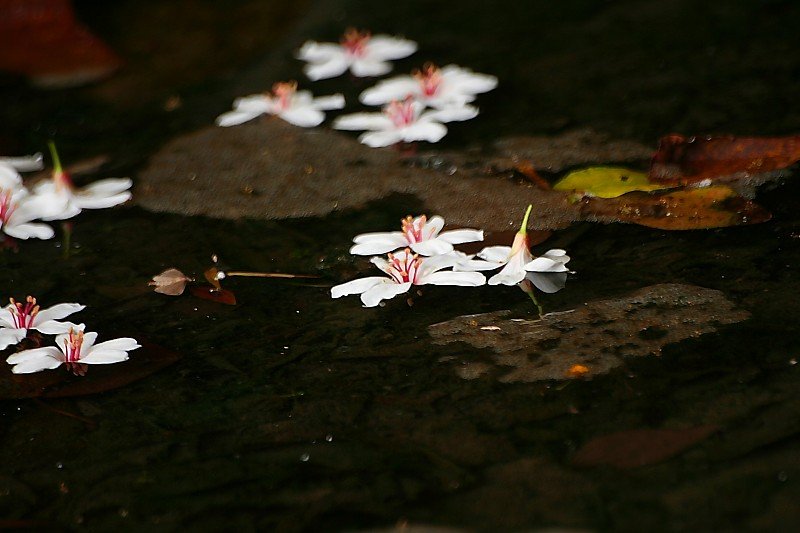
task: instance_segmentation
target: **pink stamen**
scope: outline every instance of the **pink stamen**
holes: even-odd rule
[[[412,254],[410,249],[406,248],[402,258],[390,253],[388,255],[389,269],[389,273],[396,283],[408,283],[406,282],[416,283],[417,277],[422,260],[416,254]]]
[[[345,49],[348,54],[357,57],[362,57],[365,53],[367,44],[371,38],[371,33],[367,31],[360,32],[354,28],[348,28],[341,40],[340,39],[341,44]]]
[[[442,78],[440,69],[431,63],[427,63],[422,69],[413,73],[413,76],[419,81],[424,96],[431,97],[435,95],[438,91],[442,82]]]
[[[7,223],[16,208],[16,204],[12,204],[12,191],[2,190],[0,193],[0,227]]]
[[[64,348],[65,358],[67,363],[75,363],[79,361],[81,357],[81,350],[84,337],[83,331],[76,331],[72,328],[70,328],[67,339],[65,339],[65,350]]]
[[[403,101],[393,101],[384,108],[384,112],[397,128],[401,128],[410,125],[416,121],[416,114],[414,106],[414,99],[409,96]]]
[[[402,231],[410,245],[411,244],[421,242],[424,238],[423,231],[424,231],[427,219],[425,215],[423,215],[416,220],[410,215],[400,221],[402,222]]]
[[[273,86],[272,92],[276,100],[276,105],[277,111],[283,111],[290,107],[291,102],[297,90],[297,82],[293,81],[288,82],[283,82],[275,83]]]
[[[25,304],[17,302],[12,298],[9,299],[11,306],[10,311],[16,328],[21,329],[29,329],[32,327],[35,317],[39,311],[39,307],[36,302],[36,299],[31,296],[27,296]]]

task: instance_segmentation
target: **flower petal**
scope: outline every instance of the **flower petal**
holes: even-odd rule
[[[564,263],[541,256],[536,258],[524,265],[525,270],[531,272],[567,272],[568,270]]]
[[[320,43],[313,41],[307,41],[301,46],[296,55],[298,59],[311,62],[318,63],[329,61],[331,58],[344,55],[344,52],[341,46],[333,43]]]
[[[420,116],[420,121],[429,120],[446,123],[448,122],[469,120],[476,117],[479,113],[476,107],[468,105],[461,106],[454,106],[441,109],[427,111]]]
[[[67,317],[84,309],[86,306],[76,303],[62,303],[39,311],[33,322],[34,329],[43,322],[62,319]]]
[[[557,292],[565,287],[567,276],[567,272],[548,272],[544,273],[536,272],[531,272],[526,275],[526,279],[530,280],[533,285],[542,292],[550,294]]]
[[[419,83],[413,78],[407,75],[403,75],[379,82],[373,87],[362,92],[358,99],[365,105],[382,105],[390,102],[393,100],[401,100],[410,95],[415,95],[419,90]]]
[[[438,142],[445,136],[448,130],[446,126],[438,122],[426,121],[419,121],[399,130],[403,140],[407,142],[418,141]]]
[[[106,350],[121,351],[131,351],[140,348],[141,346],[134,338],[117,338],[93,345],[91,351],[85,353],[88,355],[93,353],[98,350],[102,351]],[[84,360],[83,356],[80,360]]]
[[[11,157],[0,157],[0,162],[10,166],[20,172],[27,172],[39,170],[44,168],[42,153],[37,153],[29,156]]]
[[[237,110],[233,110],[219,115],[215,121],[218,126],[227,127],[238,125],[249,121],[265,113],[261,111]]]
[[[484,233],[482,230],[468,229],[461,229],[457,230],[452,230],[444,232],[439,237],[452,244],[460,244],[479,241],[483,241],[484,237]]]
[[[373,234],[365,234],[357,236],[354,240],[357,243],[350,249],[350,253],[354,255],[370,255],[387,253],[408,245],[407,240],[398,232],[393,233]],[[374,238],[366,238],[371,235]]]
[[[357,131],[364,130],[388,130],[394,127],[390,119],[382,113],[355,113],[337,117],[332,123],[332,127],[336,129]]]
[[[96,194],[85,191],[81,191],[73,196],[73,202],[79,209],[102,209],[107,208],[121,204],[129,200],[133,195],[128,191],[110,196],[102,194]]]
[[[422,276],[418,284],[445,285],[468,286],[480,286],[486,284],[486,279],[484,275],[478,272],[441,271]]]
[[[423,236],[425,239],[429,239],[437,237],[441,231],[445,224],[443,217],[436,215],[428,219],[425,225],[425,231]],[[418,219],[421,217],[417,217]]]
[[[507,246],[491,246],[485,248],[478,252],[477,257],[489,261],[504,264],[508,261],[511,253],[511,247]]]
[[[18,172],[10,165],[0,162],[0,189],[13,190],[19,189],[23,187],[22,179]]]
[[[374,58],[378,60],[390,60],[403,58],[415,53],[418,47],[416,42],[410,40],[384,35],[375,35],[368,41],[366,53],[370,58]]]
[[[365,133],[358,137],[359,142],[360,142],[374,148],[379,148],[393,145],[401,141],[407,140],[396,130],[389,130],[385,131],[377,131]]]
[[[36,238],[46,240],[52,238],[54,235],[54,230],[46,224],[38,223],[27,223],[23,224],[7,224],[2,227],[3,232],[12,237],[24,240],[31,238]]]
[[[446,254],[453,251],[453,245],[440,237],[422,241],[410,244],[410,248],[416,253],[426,256],[437,256],[442,254]]]
[[[10,364],[17,364],[32,359],[38,359],[44,357],[54,358],[63,361],[64,359],[63,355],[59,349],[53,346],[47,346],[33,349],[25,350],[13,354],[6,359],[6,362]]]
[[[334,110],[343,108],[345,105],[345,98],[341,93],[332,95],[314,98],[312,104],[316,109],[325,110]]]
[[[389,299],[399,294],[408,292],[412,284],[408,282],[400,284],[394,282],[386,278],[381,278],[384,282],[372,287],[361,295],[361,300],[365,307],[373,307],[378,305],[382,300]]]
[[[488,281],[488,285],[497,285],[501,284],[506,285],[515,285],[524,279],[527,273],[522,267],[519,261],[511,261],[505,265],[502,270],[493,276]]]
[[[71,329],[76,330],[83,330],[86,326],[83,324],[77,324],[70,322],[60,322],[56,320],[49,320],[31,328],[48,335],[59,335],[67,332]]]
[[[12,367],[12,372],[16,374],[22,374],[33,373],[49,369],[54,369],[60,366],[64,361],[50,357],[41,357],[34,359],[30,358],[17,364]]]
[[[350,65],[350,60],[342,53],[340,54],[331,56],[322,62],[309,63],[303,69],[305,74],[310,80],[315,81],[322,79],[332,78],[343,74]]]
[[[300,127],[313,127],[319,125],[324,121],[325,115],[323,112],[310,106],[298,106],[294,107],[291,107],[279,113],[278,116],[287,122]]]
[[[24,328],[0,328],[0,350],[3,350],[12,345],[18,344],[21,340],[25,338],[27,334],[27,330]]]
[[[347,282],[343,284],[337,285],[331,288],[331,295],[333,299],[349,295],[363,293],[375,286],[382,283],[391,282],[390,279],[380,276],[373,276],[371,277],[361,278]]]
[[[80,358],[78,362],[89,364],[111,364],[121,362],[127,360],[129,357],[127,351],[121,350],[116,350],[106,349],[104,350],[93,350],[88,354]]]
[[[109,196],[127,191],[132,187],[133,183],[130,178],[108,178],[106,179],[98,180],[82,188],[80,193],[88,193],[92,195],[102,195]]]
[[[383,75],[391,71],[392,67],[391,63],[381,60],[370,58],[357,58],[351,63],[350,70],[355,77],[375,77]]]

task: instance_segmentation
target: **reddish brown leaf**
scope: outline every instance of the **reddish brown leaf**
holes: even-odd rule
[[[608,465],[623,469],[628,469],[655,464],[666,460],[679,454],[705,439],[719,429],[715,426],[701,426],[685,429],[643,429],[627,430],[596,437],[585,444],[576,453],[571,460],[574,465],[586,467]]]
[[[76,376],[69,372],[63,365],[57,369],[31,374],[16,375],[11,372],[11,365],[3,364],[0,368],[0,399],[15,399],[41,397],[48,398],[82,396],[104,392],[119,388],[144,378],[177,361],[181,355],[146,341],[139,341],[143,347],[132,352],[129,360],[122,363],[107,365],[89,365],[85,376]]]
[[[684,184],[693,183],[707,179],[715,179],[725,177],[743,177],[783,169],[800,160],[800,136],[766,138],[748,137],[685,137],[674,134],[663,137],[660,141],[658,149],[652,160],[649,176],[653,181],[669,184]]]
[[[715,186],[704,188],[692,188],[681,190],[650,193],[642,192],[631,192],[615,198],[598,198],[586,197],[581,200],[581,212],[583,217],[601,216],[612,217],[620,221],[666,230],[682,230],[716,228],[765,222],[771,218],[771,214],[755,203],[742,197],[726,186]]]
[[[236,305],[236,299],[234,293],[225,289],[219,289],[209,286],[202,285],[200,286],[190,286],[189,289],[193,296],[218,303],[229,305]]]
[[[514,168],[527,179],[539,188],[543,190],[550,190],[551,188],[549,183],[539,175],[534,166],[532,161],[525,159],[523,159],[516,164]]]

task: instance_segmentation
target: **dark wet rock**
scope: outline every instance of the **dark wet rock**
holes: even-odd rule
[[[516,228],[527,204],[534,204],[531,226],[537,228],[562,228],[581,217],[579,206],[570,202],[561,193],[539,190],[532,185],[492,174],[488,169],[495,164],[513,165],[512,154],[537,157],[537,167],[550,168],[580,162],[601,162],[643,155],[644,150],[629,143],[609,143],[585,133],[570,134],[560,137],[510,141],[503,149],[505,156],[497,161],[457,166],[471,159],[465,156],[456,164],[409,165],[394,149],[373,149],[359,144],[353,136],[322,128],[308,130],[295,127],[276,119],[263,119],[239,127],[225,128],[210,127],[171,141],[154,157],[139,177],[134,197],[141,206],[153,211],[234,219],[243,217],[269,219],[320,216],[336,211],[363,207],[369,202],[397,193],[414,195],[423,201],[430,213],[443,215],[449,224],[478,226],[490,231]],[[565,146],[574,147],[562,155]]]
[[[589,302],[574,311],[548,314],[541,319],[533,320],[509,318],[509,311],[464,316],[430,326],[428,330],[436,344],[464,342],[477,348],[490,348],[495,368],[491,369],[500,382],[531,382],[545,380],[558,380],[604,374],[621,365],[625,357],[660,355],[663,346],[714,331],[719,325],[735,323],[749,318],[749,312],[735,309],[720,291],[685,284],[660,284],[641,289],[626,297]],[[466,379],[476,378],[490,371],[485,362],[466,362],[457,369],[457,374]],[[588,372],[579,371],[583,366]]]

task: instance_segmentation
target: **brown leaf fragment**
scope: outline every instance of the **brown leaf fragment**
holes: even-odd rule
[[[201,286],[191,286],[189,289],[192,295],[196,297],[218,303],[229,305],[236,305],[235,293],[225,289],[219,289],[209,286],[203,285]]]
[[[661,138],[657,151],[653,157],[649,173],[651,180],[671,184],[689,184],[708,179],[712,180],[729,177],[740,178],[769,172],[786,168],[800,160],[800,136],[774,137],[769,138],[724,136],[718,137],[685,137],[675,133]]]
[[[581,201],[581,213],[584,218],[603,217],[611,217],[623,222],[632,223],[664,230],[686,230],[725,227],[761,223],[771,219],[771,214],[759,205],[740,196],[728,186],[717,185],[712,187],[653,192],[644,192],[638,191],[627,193],[615,198],[584,197]]]
[[[158,293],[175,296],[180,295],[184,292],[187,283],[194,280],[188,277],[180,271],[174,268],[170,268],[155,276],[151,280],[147,285],[155,287],[154,291]]]
[[[669,459],[681,453],[715,433],[720,428],[710,425],[680,429],[642,429],[626,430],[596,437],[582,446],[572,458],[572,465],[588,467],[607,465],[623,469],[630,469],[655,464]]]

